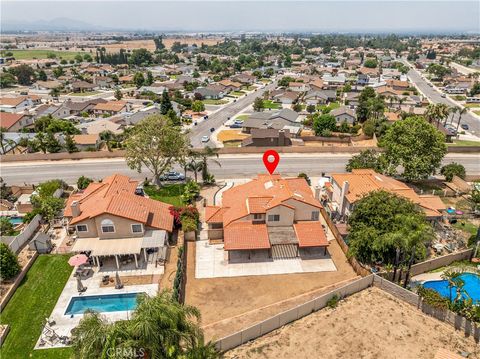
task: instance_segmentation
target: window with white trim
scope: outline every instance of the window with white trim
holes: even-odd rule
[[[269,215],[268,217],[268,221],[271,222],[276,222],[280,221],[280,215],[278,214],[272,214],[274,215]]]
[[[263,219],[263,214],[255,213],[254,212],[254,216],[253,214],[255,220],[259,220]]]
[[[81,225],[77,225],[76,228],[77,232],[88,232],[88,226],[84,224],[79,224]]]
[[[319,219],[319,211],[312,211],[311,214],[311,220],[314,221],[318,221]]]
[[[114,233],[115,231],[115,227],[112,221],[108,219],[104,219],[101,223],[101,227],[102,233]]]
[[[132,224],[131,226],[132,230],[132,233],[143,233],[143,225],[141,224]]]

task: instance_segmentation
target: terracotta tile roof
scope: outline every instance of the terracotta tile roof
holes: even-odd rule
[[[99,139],[99,135],[97,134],[82,134],[80,135],[75,135],[74,134],[73,139],[76,144],[83,145],[96,145],[96,144]]]
[[[289,178],[283,179],[277,174],[272,175],[262,174],[255,179],[245,184],[237,186],[225,191],[222,196],[222,201],[223,207],[229,207],[223,214],[224,223],[224,227],[235,221],[252,213],[247,204],[251,203],[248,199],[261,197],[270,199],[267,203],[265,199],[261,201],[253,199],[253,203],[255,210],[268,210],[292,199],[308,204],[321,209],[321,204],[314,198],[311,190],[306,181],[302,178]],[[260,214],[266,212],[256,212]],[[261,203],[261,209],[258,207]]]
[[[0,112],[0,127],[6,128],[8,130],[24,117],[25,115],[21,113],[16,113]]]
[[[18,96],[16,97],[1,97],[0,100],[0,105],[13,106],[17,106],[23,102],[24,101],[28,99],[28,97],[26,96]]]
[[[82,192],[73,195],[68,199],[64,215],[67,217],[72,217],[71,205],[75,201],[79,202],[81,212],[79,216],[72,218],[70,223],[74,224],[90,218],[94,218],[100,215],[107,213],[112,215],[137,221],[149,227],[166,230],[171,232],[173,225],[173,217],[170,213],[169,209],[170,205],[165,203],[133,194],[139,182],[130,180],[127,176],[116,174],[106,178],[100,183],[92,183]]]
[[[222,223],[223,221],[223,214],[228,208],[221,207],[215,206],[206,206],[205,209],[205,221],[208,223]]]
[[[233,250],[267,249],[271,247],[270,244],[267,227],[265,224],[253,224],[249,222],[236,222],[224,229],[224,249],[228,251]]]
[[[119,112],[125,107],[127,103],[124,101],[108,101],[110,102],[100,103],[96,104],[94,108],[92,109],[96,110],[105,111]]]
[[[318,221],[299,221],[293,225],[299,245],[299,247],[307,247],[328,246],[329,244],[327,240],[325,232],[320,222]]]
[[[346,180],[349,184],[349,190],[346,196],[349,203],[354,203],[370,192],[378,190],[385,190],[408,199],[421,207],[427,216],[439,216],[442,214],[438,211],[445,209],[445,206],[438,196],[420,196],[412,189],[403,183],[390,177],[377,173],[371,169],[359,169],[354,170],[350,173],[332,174],[332,178],[341,189]]]

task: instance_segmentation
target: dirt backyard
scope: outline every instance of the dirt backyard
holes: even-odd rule
[[[195,279],[195,242],[189,242],[188,255],[186,294],[186,303],[198,307],[201,311],[203,328],[208,339],[219,338],[269,317],[332,289],[335,285],[339,286],[357,277],[337,243],[332,240],[329,250],[336,267],[336,272],[306,273],[264,276],[254,276],[223,278]]]
[[[336,309],[327,308],[296,321],[262,337],[226,353],[223,357],[232,359],[243,358],[336,358],[349,359],[368,358],[389,359],[434,358],[438,350],[446,349],[453,353],[470,353],[469,359],[480,358],[480,348],[472,338],[465,338],[461,332],[456,331],[450,326],[424,314],[412,306],[377,288],[369,288],[340,302]]]

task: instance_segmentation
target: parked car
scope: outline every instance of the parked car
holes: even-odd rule
[[[208,120],[209,116],[208,118],[208,115],[205,115],[204,118],[204,120]]]
[[[212,127],[211,129],[210,127],[210,132],[212,132],[212,134],[215,130],[216,129]]]
[[[444,93],[442,93],[441,96],[442,98],[446,98],[446,94]]]
[[[233,128],[241,128],[243,127],[243,123],[239,123],[235,122],[228,127]]]
[[[469,128],[468,124],[461,124],[461,128],[465,130],[469,130]]]
[[[178,172],[174,171],[170,171],[168,172],[167,172],[160,177],[160,180],[165,181],[180,181],[185,180],[185,176],[182,174]]]
[[[205,135],[206,136],[202,136],[201,141],[201,142],[206,143],[210,140],[209,136]]]

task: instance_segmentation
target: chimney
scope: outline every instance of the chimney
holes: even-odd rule
[[[71,205],[72,217],[78,217],[81,213],[80,207],[80,203],[77,201],[73,201]]]
[[[283,130],[279,130],[278,137],[278,146],[285,146],[285,132]]]
[[[349,189],[349,183],[348,181],[344,181],[341,192],[340,199],[340,204],[339,211],[340,215],[344,216],[345,203],[346,199],[345,198],[348,193]]]

